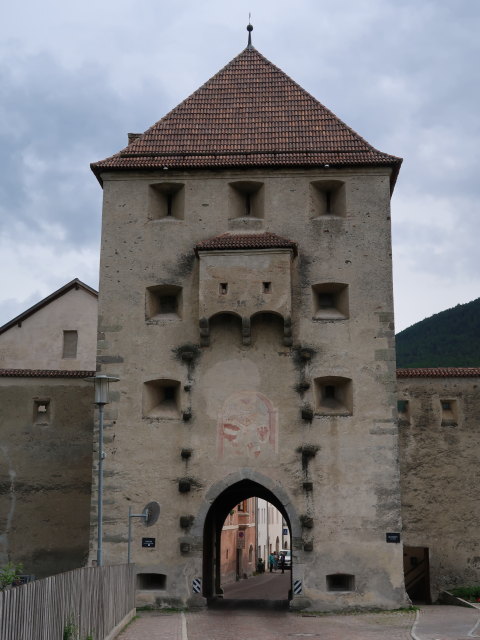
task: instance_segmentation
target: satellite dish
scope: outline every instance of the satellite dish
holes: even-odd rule
[[[160,506],[158,502],[152,501],[147,504],[144,509],[145,518],[144,522],[146,526],[150,526],[156,523],[160,514]]]

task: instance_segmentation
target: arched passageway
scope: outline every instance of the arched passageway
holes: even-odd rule
[[[219,493],[212,503],[206,515],[204,528],[203,543],[203,595],[211,602],[223,595],[221,585],[221,544],[222,528],[227,517],[235,507],[250,498],[255,497],[265,500],[276,508],[281,514],[291,534],[290,517],[282,502],[274,492],[258,482],[251,479],[242,479],[235,482]],[[289,587],[285,594],[285,600],[291,599],[291,571],[289,571]],[[275,549],[276,543],[275,538],[272,542],[272,548]]]

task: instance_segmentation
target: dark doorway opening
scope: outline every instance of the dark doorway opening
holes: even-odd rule
[[[405,587],[408,595],[413,603],[418,603],[431,604],[430,583],[429,558],[429,549],[425,547],[412,547],[404,546],[404,571]]]
[[[207,599],[209,606],[229,608],[246,607],[260,607],[287,608],[292,592],[292,580],[291,527],[287,512],[278,498],[268,489],[253,480],[241,480],[224,490],[211,505],[205,520],[203,554],[203,594]],[[282,541],[289,550],[289,566],[285,570],[269,571],[268,554],[273,551],[280,552]],[[268,524],[269,518],[277,524]],[[265,540],[265,529],[268,533]]]

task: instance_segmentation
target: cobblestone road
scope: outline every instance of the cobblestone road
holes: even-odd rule
[[[480,637],[480,609],[440,605],[422,606],[417,616],[414,611],[367,613],[340,615],[320,615],[292,613],[287,608],[287,595],[291,585],[291,577],[288,573],[266,574],[248,580],[244,580],[224,586],[224,599],[208,609],[182,613],[140,612],[135,620],[118,636],[118,640],[301,640],[305,639],[340,640],[467,640]]]
[[[258,611],[206,610],[208,611],[167,614],[141,612],[136,620],[119,636],[118,640],[298,640],[322,638],[326,640],[411,640],[410,630],[414,621],[415,614],[411,612],[399,613],[382,613],[338,616],[332,615],[315,617],[280,611]]]

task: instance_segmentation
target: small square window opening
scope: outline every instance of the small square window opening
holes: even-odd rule
[[[320,293],[318,296],[318,307],[321,309],[325,309],[334,308],[335,306],[335,298],[333,294],[331,293]]]
[[[175,401],[176,397],[176,391],[175,387],[171,386],[173,387],[164,387],[164,393],[163,402]]]
[[[163,296],[159,296],[159,314],[177,313],[178,306],[177,301],[177,296],[171,295],[167,295]]]
[[[220,283],[219,288],[219,293],[222,295],[226,295],[228,291],[228,283]]]
[[[335,385],[326,385],[324,388],[324,398],[333,399],[336,397],[335,389]]]
[[[263,282],[263,292],[266,293],[271,293],[271,282]]]

